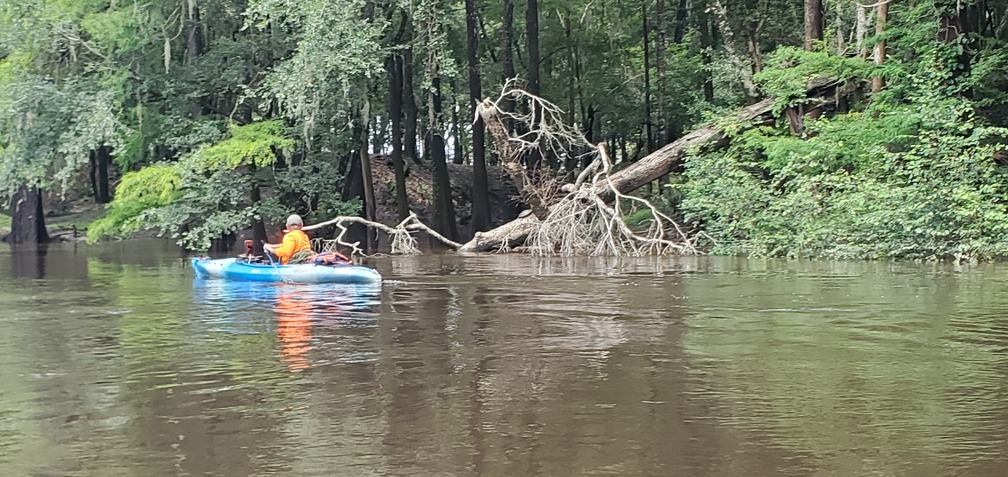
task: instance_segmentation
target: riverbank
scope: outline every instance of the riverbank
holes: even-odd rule
[[[96,204],[89,200],[79,200],[64,202],[46,202],[45,219],[47,232],[52,240],[67,241],[83,241],[86,237],[86,232],[91,223],[104,214],[104,205]],[[10,233],[12,218],[9,214],[0,213],[0,237],[6,238]]]

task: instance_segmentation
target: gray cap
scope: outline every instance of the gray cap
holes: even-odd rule
[[[295,214],[291,214],[287,219],[286,224],[287,227],[294,225],[302,226],[303,224],[302,219],[299,215]]]

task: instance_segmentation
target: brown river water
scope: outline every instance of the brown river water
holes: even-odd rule
[[[247,284],[197,279],[179,251],[165,242],[135,242],[50,246],[44,254],[0,248],[0,476],[296,475],[301,476],[1008,476],[1008,266],[781,261],[705,257],[625,259],[543,259],[514,255],[383,257],[368,261],[388,279],[381,287]]]

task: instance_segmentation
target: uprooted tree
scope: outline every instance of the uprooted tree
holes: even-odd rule
[[[603,144],[590,144],[578,130],[562,121],[563,113],[553,104],[508,84],[495,100],[485,99],[478,109],[500,155],[503,167],[518,189],[520,198],[530,209],[514,220],[489,231],[476,233],[472,240],[463,245],[439,235],[412,215],[393,227],[355,217],[340,217],[304,228],[308,230],[334,224],[343,231],[335,239],[324,241],[324,247],[333,248],[337,245],[351,247],[355,253],[363,253],[357,243],[344,242],[345,223],[359,223],[389,234],[392,253],[408,254],[420,252],[413,232],[424,231],[447,246],[462,252],[507,251],[521,250],[537,255],[611,255],[696,254],[695,239],[670,217],[633,192],[673,171],[689,153],[706,149],[724,147],[729,141],[728,128],[714,124],[705,125],[618,171],[613,171],[613,163]],[[532,151],[563,157],[589,158],[589,165],[570,183],[562,183],[559,176],[548,171],[529,172],[522,159]],[[730,122],[735,133],[772,122],[776,117],[773,98],[742,108]],[[843,84],[831,82],[808,86],[808,102],[820,104],[834,100]],[[635,230],[626,224],[627,211],[647,209],[653,219],[646,228]],[[525,104],[526,108],[514,108],[528,113],[508,112],[497,106],[506,101]],[[512,129],[527,132],[510,134],[505,122],[526,126]]]

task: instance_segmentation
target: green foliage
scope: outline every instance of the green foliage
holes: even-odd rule
[[[284,128],[280,120],[270,120],[239,126],[232,125],[230,129],[230,137],[208,147],[197,154],[198,160],[195,165],[199,168],[210,170],[232,170],[240,166],[247,165],[258,167],[270,166],[275,161],[277,152],[289,152],[295,145],[295,141],[285,136]]]
[[[684,195],[682,207],[687,219],[702,227],[717,241],[711,252],[765,256],[842,258],[989,259],[1008,255],[1008,171],[992,159],[1008,138],[1008,130],[977,124],[968,101],[945,98],[924,91],[912,102],[878,118],[858,113],[810,123],[814,136],[803,139],[770,130],[759,130],[741,135],[727,152],[693,157],[687,161],[685,184],[675,186]]]
[[[297,142],[284,136],[284,129],[279,121],[266,121],[232,128],[230,137],[196,149],[176,163],[158,163],[124,175],[105,217],[94,223],[88,233],[88,238],[93,241],[105,236],[125,236],[141,230],[154,230],[160,235],[176,239],[180,245],[193,250],[207,250],[212,239],[247,228],[256,220],[278,220],[293,212],[291,198],[297,203],[318,204],[316,212],[322,214],[356,213],[359,209],[358,203],[340,201],[334,185],[342,179],[333,169],[307,161],[301,165],[280,170],[275,173],[275,188],[266,187],[271,171],[268,167],[276,161],[275,151],[291,150]],[[253,202],[251,191],[258,187],[264,197]]]
[[[128,132],[117,116],[117,106],[112,93],[90,82],[69,82],[60,86],[42,77],[22,71],[4,62],[0,67],[0,73],[7,81],[0,80],[0,191],[8,195],[22,184],[48,189],[56,185],[64,192],[70,187],[73,177],[88,161],[90,151],[104,145],[117,146]]]
[[[816,51],[810,52],[795,47],[783,46],[775,50],[769,57],[764,70],[756,74],[753,78],[767,95],[776,99],[776,110],[778,114],[785,108],[806,100],[808,85],[812,83],[823,85],[867,78],[873,74],[871,65],[860,58],[841,57],[830,53]]]
[[[387,24],[379,17],[367,22],[361,19],[362,2],[342,0],[250,0],[246,13],[250,24],[258,29],[267,29],[274,22],[285,25],[293,31],[296,44],[293,54],[270,71],[257,94],[270,100],[275,100],[287,115],[300,121],[305,131],[305,139],[311,142],[315,126],[327,126],[326,122],[335,117],[346,115],[354,105],[367,97],[360,94],[367,89],[366,79],[381,73],[384,56],[383,47],[378,41]]]
[[[178,164],[161,163],[148,166],[138,171],[125,174],[116,191],[116,196],[107,207],[106,215],[92,223],[88,231],[88,240],[94,242],[104,236],[125,236],[143,229],[147,229],[151,225],[144,221],[146,211],[171,205],[180,195],[180,187],[183,179]]]
[[[343,215],[353,215],[360,211],[360,201],[356,198],[349,201],[341,201],[340,190],[333,184],[338,184],[343,180],[343,176],[338,173],[337,169],[323,163],[307,162],[275,172],[276,185],[278,190],[287,191],[297,195],[297,202],[303,204],[314,205],[314,209],[307,212],[308,216],[327,218]],[[287,214],[294,211],[288,210],[281,210],[276,216]]]

